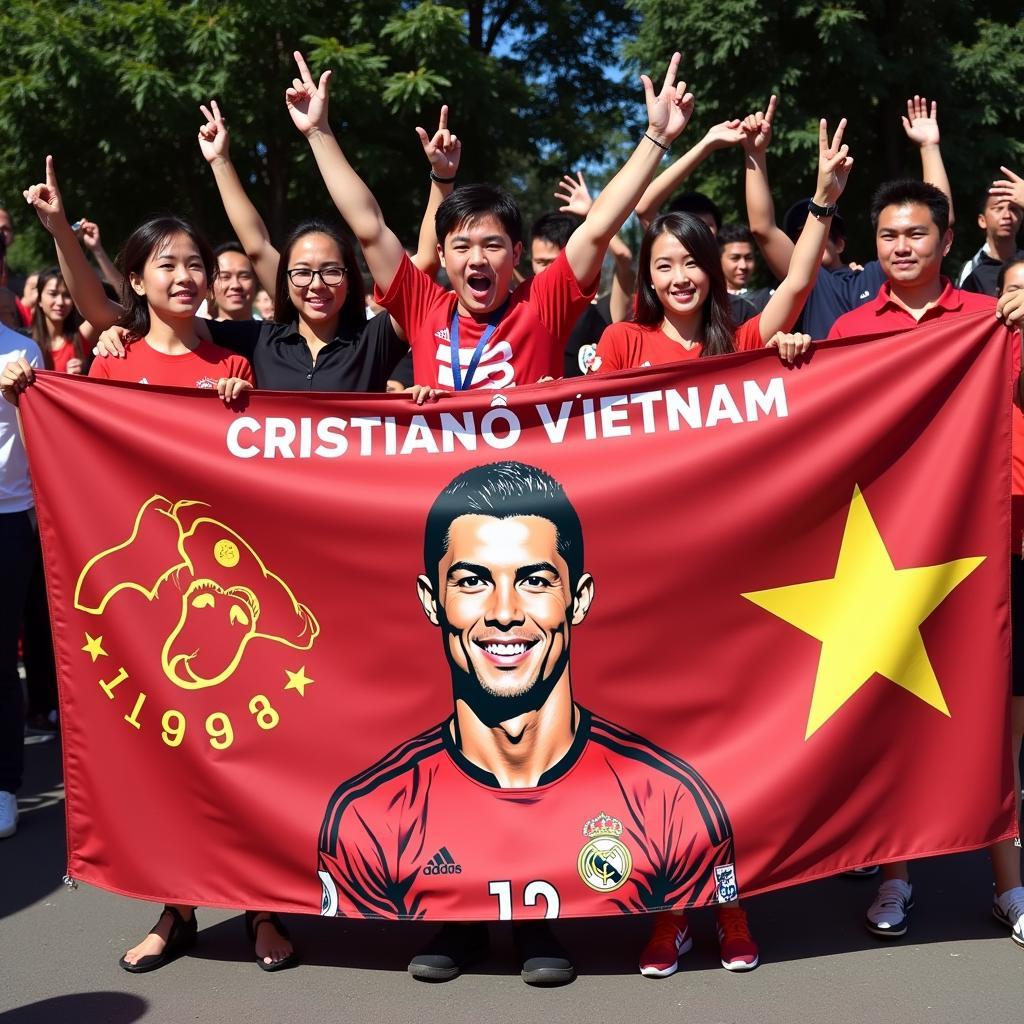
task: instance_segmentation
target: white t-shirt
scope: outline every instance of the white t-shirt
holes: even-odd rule
[[[33,507],[33,497],[31,489],[26,453],[19,433],[15,407],[0,397],[0,514],[23,512]],[[42,367],[41,350],[34,341],[0,324],[0,369],[21,356],[34,368]]]

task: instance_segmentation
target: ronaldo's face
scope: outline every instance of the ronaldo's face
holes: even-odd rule
[[[437,621],[445,633],[446,652],[453,668],[460,670],[492,697],[517,698],[536,688],[545,696],[561,677],[567,665],[570,628],[575,606],[566,561],[558,554],[556,528],[549,519],[533,516],[502,518],[472,514],[457,517],[449,528],[449,547],[438,567]],[[578,590],[590,584],[587,576],[577,586]],[[579,622],[586,609],[581,607],[574,618]]]

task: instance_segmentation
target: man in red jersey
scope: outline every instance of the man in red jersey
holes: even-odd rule
[[[528,983],[571,981],[573,969],[541,919],[642,912],[733,900],[737,896],[731,828],[722,803],[692,766],[575,703],[570,680],[570,636],[587,616],[594,594],[594,579],[585,570],[581,520],[558,482],[541,470],[515,461],[468,469],[444,489],[428,512],[419,593],[426,617],[440,629],[453,683],[454,713],[339,787],[328,804],[319,839],[324,915],[423,920],[491,917],[525,922],[515,930]],[[447,924],[409,967],[415,978],[449,979],[486,950],[485,925]],[[545,863],[560,865],[546,880],[537,878],[538,864],[509,850],[509,835],[530,836],[543,820]]]

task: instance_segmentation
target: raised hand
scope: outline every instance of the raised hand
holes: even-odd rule
[[[706,133],[703,140],[708,149],[714,150],[742,143],[746,137],[742,127],[742,122],[738,119],[731,119],[712,126]]]
[[[67,222],[64,206],[57,182],[52,155],[46,156],[46,182],[37,184],[22,192],[26,202],[34,208],[45,229],[52,234]]]
[[[849,156],[849,147],[842,142],[847,120],[842,118],[830,143],[828,137],[828,127],[825,119],[821,119],[819,126],[819,165],[817,185],[814,200],[818,205],[828,206],[837,202],[844,189],[853,165],[853,158]]]
[[[101,248],[100,230],[97,224],[83,218],[77,224],[75,233],[86,247],[93,251]]]
[[[286,106],[295,125],[302,134],[308,137],[317,133],[329,134],[328,111],[328,100],[329,84],[332,73],[329,69],[323,72],[318,83],[314,83],[308,67],[301,53],[296,50],[293,55],[298,67],[299,77],[295,78],[285,94]]]
[[[930,145],[938,145],[940,141],[940,133],[937,118],[937,104],[934,100],[929,107],[926,97],[916,95],[907,101],[907,115],[902,117],[903,128],[909,140],[919,147]]]
[[[200,110],[207,122],[199,129],[198,138],[199,144],[202,154],[209,164],[219,159],[229,160],[229,134],[226,124],[216,100],[212,100],[209,108],[205,105],[200,105]]]
[[[578,172],[576,178],[569,174],[564,175],[558,184],[554,193],[554,198],[564,204],[559,207],[559,212],[571,213],[585,218],[593,204],[593,200],[586,185],[582,172]]]
[[[692,116],[695,101],[692,93],[686,92],[686,82],[675,83],[681,56],[677,51],[672,57],[659,93],[655,94],[652,81],[647,75],[641,75],[648,116],[648,134],[664,145],[669,145],[684,129]]]
[[[447,105],[443,105],[440,114],[438,128],[433,137],[429,136],[425,129],[419,126],[415,129],[432,170],[438,178],[452,178],[456,176],[461,159],[462,143],[455,134],[448,129],[448,117],[449,109]]]
[[[741,142],[747,154],[757,154],[764,153],[771,141],[772,135],[772,128],[778,100],[777,96],[773,94],[770,98],[766,112],[758,111],[749,115],[741,122],[740,130],[742,134]]]
[[[1024,208],[1024,179],[1004,165],[999,168],[1006,177],[992,182],[989,194],[1001,200],[1008,200],[1013,203]]]

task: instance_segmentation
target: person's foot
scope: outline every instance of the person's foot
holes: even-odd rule
[[[17,799],[15,794],[7,791],[0,791],[0,839],[12,836],[17,831],[18,814]]]
[[[245,915],[247,934],[253,943],[257,964],[263,969],[269,971],[280,970],[293,964],[296,960],[295,951],[283,923],[276,914],[266,911],[248,911]]]
[[[489,944],[487,925],[480,923],[465,924],[457,923],[446,923],[438,930],[423,949],[411,959],[408,965],[408,971],[415,979],[429,981],[445,981],[454,979],[466,968],[486,957]]]
[[[639,964],[640,973],[646,977],[662,978],[671,976],[677,970],[679,957],[691,950],[693,945],[685,915],[662,912],[655,917],[651,936],[641,954]]]
[[[855,868],[842,872],[844,876],[857,878],[872,877],[878,874],[880,870],[879,865],[867,865]]]
[[[140,943],[128,950],[120,960],[120,966],[129,972],[136,973],[158,969],[179,956],[194,944],[197,930],[194,908],[183,906],[165,906],[155,926]]]
[[[996,919],[1011,929],[1011,938],[1016,944],[1024,946],[1024,887],[1019,886],[1010,889],[994,898],[992,913]]]
[[[721,906],[717,912],[717,926],[722,966],[728,970],[738,972],[751,970],[757,967],[759,963],[758,947],[749,930],[745,912],[740,906]]]
[[[576,972],[564,949],[553,935],[546,921],[527,921],[513,926],[514,939],[522,963],[521,976],[527,984],[541,986],[567,984],[575,978]]]
[[[901,879],[888,879],[880,885],[877,896],[867,912],[866,923],[867,929],[877,936],[885,938],[895,938],[903,936],[908,930],[909,911],[913,908],[912,889],[911,884]]]

